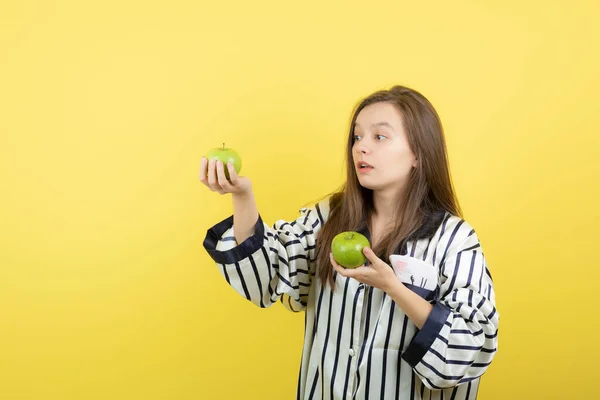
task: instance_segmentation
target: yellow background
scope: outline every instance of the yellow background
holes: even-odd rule
[[[252,178],[261,214],[267,222],[295,217],[300,206],[335,189],[342,181],[344,143],[349,115],[356,100],[374,90],[399,83],[421,90],[436,106],[445,126],[453,175],[467,220],[479,231],[496,285],[498,308],[501,314],[499,354],[482,381],[480,399],[589,399],[599,394],[597,372],[599,356],[597,313],[599,194],[600,30],[598,1],[488,1],[284,2],[275,0],[246,2],[150,1],[14,1],[0,4],[0,399],[68,400],[73,399],[294,399],[303,329],[303,315],[286,312],[280,305],[262,311],[231,291],[201,246],[206,230],[231,212],[230,199],[208,191],[198,180],[199,159],[208,149],[225,143],[242,153],[244,174]]]

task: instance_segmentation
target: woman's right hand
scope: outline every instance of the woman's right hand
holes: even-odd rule
[[[221,194],[225,194],[230,193],[236,195],[243,195],[251,193],[252,189],[251,181],[246,177],[238,176],[233,165],[230,162],[227,166],[230,178],[229,181],[225,174],[225,167],[221,161],[217,162],[214,160],[208,160],[204,157],[202,157],[200,176],[200,181],[211,190]]]

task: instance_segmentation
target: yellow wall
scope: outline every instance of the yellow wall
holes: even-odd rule
[[[162,2],[3,1],[0,10],[0,399],[52,400],[89,399],[292,399],[295,392],[304,318],[278,307],[262,311],[232,292],[201,246],[205,230],[231,212],[230,199],[207,191],[197,180],[200,158],[207,149],[225,143],[239,150],[244,159],[243,173],[252,177],[262,215],[269,223],[278,218],[294,218],[299,207],[337,187],[342,178],[343,143],[351,108],[362,95],[398,82],[421,90],[437,107],[445,124],[453,174],[466,216],[479,232],[495,281],[501,318],[499,355],[481,384],[481,399],[588,399],[599,392],[595,371],[600,354],[597,336],[598,233],[600,116],[598,1],[388,1],[366,6],[367,2],[270,1],[224,2],[169,1]]]

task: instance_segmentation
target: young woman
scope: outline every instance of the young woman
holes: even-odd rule
[[[493,284],[479,239],[471,226],[463,219],[452,187],[442,126],[436,111],[427,99],[417,91],[400,86],[370,94],[359,103],[352,116],[347,148],[347,181],[341,190],[303,210],[295,221],[277,221],[272,227],[264,223],[257,209],[250,180],[236,175],[234,168],[203,159],[200,178],[212,191],[232,194],[234,214],[208,230],[204,246],[229,284],[243,296],[260,307],[268,307],[280,300],[291,311],[305,311],[305,333],[297,393],[299,399],[475,399],[481,378],[497,352],[499,314],[496,309]],[[364,250],[368,264],[355,269],[343,269],[333,260],[330,249],[333,237],[344,231],[359,231],[370,240],[371,247]],[[401,271],[407,264],[392,262],[394,255],[403,255],[420,261],[408,277]],[[423,283],[429,269],[434,272],[434,282]],[[224,168],[229,169],[230,181],[225,178]]]

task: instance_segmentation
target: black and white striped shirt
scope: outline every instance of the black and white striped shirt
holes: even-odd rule
[[[271,228],[259,216],[254,235],[238,245],[234,238],[232,215],[209,229],[204,242],[204,246],[229,284],[240,294],[260,307],[268,307],[278,301],[293,312],[305,311],[305,333],[296,399],[476,399],[480,378],[490,364],[497,350],[499,314],[496,310],[493,284],[480,243],[472,227],[464,220],[444,212],[429,236],[410,241],[399,251],[427,262],[436,267],[440,278],[437,289],[431,293],[417,292],[435,307],[420,331],[386,293],[335,273],[335,293],[315,276],[315,240],[328,216],[329,207],[327,198],[309,208],[303,208],[298,219],[290,222],[279,220]]]

